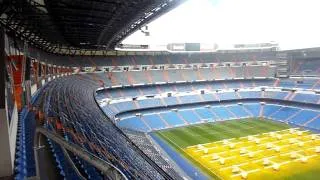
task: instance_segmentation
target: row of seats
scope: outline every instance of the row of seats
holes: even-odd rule
[[[15,153],[14,174],[15,179],[24,179],[27,177],[32,177],[36,175],[36,170],[34,158],[34,154],[33,143],[36,124],[35,118],[36,116],[35,112],[29,110],[25,106],[20,113],[19,111],[17,130],[16,147]],[[45,88],[40,88],[34,95],[31,100],[33,107],[38,108],[42,101],[41,97],[44,93]]]
[[[108,116],[112,118],[118,115],[117,114],[131,110],[136,110],[141,109],[158,107],[175,105],[179,105],[197,103],[204,102],[219,101],[239,99],[262,99],[260,98],[274,99],[292,101],[307,103],[311,103],[315,104],[320,103],[320,95],[312,93],[303,93],[299,92],[295,93],[288,91],[268,91],[270,90],[262,91],[257,90],[253,91],[240,90],[240,91],[224,92],[201,94],[191,94],[180,96],[176,96],[160,98],[149,98],[141,100],[127,101],[105,105],[104,104],[103,109]],[[101,96],[97,98],[102,98]]]
[[[318,58],[309,59],[305,59],[301,58],[303,59],[296,59],[292,61],[291,66],[291,72],[289,72],[293,75],[306,76],[319,76],[319,71],[320,63]]]
[[[127,114],[117,124],[121,127],[145,132],[187,125],[192,124],[210,122],[253,117],[263,117],[279,121],[292,123],[298,125],[318,129],[320,129],[320,111],[312,109],[304,109],[301,107],[296,107],[272,104],[261,105],[260,103],[243,103],[245,104],[221,105],[214,105],[206,107],[203,107],[195,105],[191,108],[184,108],[182,107],[176,111],[172,111],[164,109],[159,110],[154,113],[149,113],[141,110],[141,116],[136,116],[133,114]]]
[[[281,79],[280,83],[279,81],[279,86],[284,87],[293,88],[310,89],[320,89],[320,83],[319,79],[313,78],[294,78],[290,79],[291,78],[287,79]]]
[[[123,134],[111,121],[106,118],[97,105],[92,95],[95,90],[98,86],[96,82],[81,78],[77,76],[72,76],[52,81],[47,84],[49,91],[46,95],[44,105],[47,114],[51,114],[51,116],[56,117],[55,120],[45,122],[49,125],[52,125],[57,132],[61,132],[65,140],[77,144],[88,151],[96,155],[102,159],[113,164],[122,171],[130,179],[164,179],[165,176],[157,164],[151,161],[147,161],[148,157],[135,148]],[[61,92],[63,92],[65,96],[60,96]],[[84,168],[88,171],[89,167]]]
[[[143,111],[142,116],[135,116],[135,114],[129,114],[128,113],[126,117],[122,117],[118,124],[121,127],[138,130],[139,131],[149,131],[169,128],[188,125],[193,124],[207,122],[211,122],[232,119],[244,118],[253,116],[247,109],[246,111],[246,106],[239,105],[234,105],[220,106],[200,107],[196,107],[189,109],[180,109],[176,111],[165,110],[157,113],[150,113]],[[248,106],[252,106],[249,103]]]
[[[168,159],[162,157],[162,153],[160,151],[149,139],[145,134],[137,131],[133,131],[128,129],[123,129],[123,130],[128,137],[143,151],[154,161],[158,163],[160,167],[162,167],[169,175],[175,179],[181,179],[180,177],[174,169],[170,166],[170,162],[168,162]]]
[[[35,127],[34,118],[35,114],[31,112],[28,113],[27,109],[25,107],[20,114],[19,117],[18,129],[17,134],[16,146],[15,161],[15,179],[23,179],[27,177],[35,176],[36,173],[35,166],[33,150],[33,135]]]
[[[274,79],[265,79],[263,80],[242,80],[226,81],[204,82],[189,83],[173,84],[167,84],[148,86],[133,87],[119,88],[107,89],[103,91],[98,91],[97,94],[100,98],[109,98],[113,99],[121,97],[134,97],[146,95],[155,95],[160,93],[175,92],[188,92],[196,90],[201,90],[208,89],[212,90],[225,89],[231,89],[240,88],[247,87],[245,88],[264,86],[272,86],[276,83]]]
[[[219,79],[221,80],[226,79],[231,80],[237,78],[249,79],[256,78],[274,78],[276,73],[276,66],[268,66],[256,65],[256,66],[222,67],[207,68],[193,69],[178,69],[160,70],[140,71],[110,72],[102,73],[100,72],[93,75],[89,75],[83,74],[83,76],[87,76],[87,78],[92,78],[92,80],[97,81],[106,85],[125,85],[140,84],[162,82],[170,82],[189,81],[214,80]]]
[[[98,95],[102,97],[112,98],[125,97],[133,97],[147,95],[153,95],[161,93],[172,92],[181,92],[181,91],[185,92],[197,90],[208,89],[223,89],[248,88],[253,87],[266,86],[271,87],[276,86],[288,88],[314,89],[320,89],[320,80],[316,79],[304,78],[301,83],[297,83],[298,79],[288,79],[274,80],[270,79],[260,80],[228,80],[224,81],[204,82],[191,83],[172,84],[158,85],[148,86],[134,87],[118,88],[108,89],[104,91],[99,91]]]
[[[268,61],[271,59],[277,60],[276,51],[258,51],[260,52],[230,53],[205,53],[183,54],[157,55],[156,56],[144,55],[132,56],[134,55],[126,56],[110,56],[106,57],[104,56],[92,58],[80,57],[82,58],[70,57],[65,57],[63,56],[56,60],[59,65],[69,65],[65,62],[69,62],[71,58],[77,58],[72,61],[77,62],[77,65],[83,67],[106,66],[128,66],[126,65],[136,66],[137,64],[146,65],[176,64],[201,63],[211,63],[230,62],[234,62],[236,63],[240,61],[246,62],[247,61]]]

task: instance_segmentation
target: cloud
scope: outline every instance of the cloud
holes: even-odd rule
[[[145,43],[152,44],[163,44],[175,42],[192,42],[217,43],[222,47],[237,43],[256,43],[274,41],[279,42],[282,49],[302,48],[320,46],[320,38],[318,35],[320,31],[320,26],[316,17],[320,17],[320,12],[318,9],[320,1],[316,0],[190,0],[180,6],[157,19],[149,24],[149,29],[152,35],[148,37],[137,31],[123,42],[141,44]]]

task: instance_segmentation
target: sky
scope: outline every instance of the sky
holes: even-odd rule
[[[160,44],[175,43],[196,42],[212,44],[216,43],[221,47],[230,47],[234,44],[241,43],[261,43],[273,41],[278,42],[281,49],[293,49],[313,47],[320,47],[320,24],[318,19],[320,16],[320,0],[189,0],[181,5],[148,24],[150,36],[145,36],[139,30],[126,38],[122,43],[133,44]]]

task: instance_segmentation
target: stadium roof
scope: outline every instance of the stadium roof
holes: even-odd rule
[[[121,41],[130,34],[137,30],[142,26],[159,16],[177,6],[186,0],[89,0],[0,0],[0,23],[6,28],[9,35],[28,41],[32,45],[48,52],[60,54],[71,54],[76,51],[108,50],[113,48]]]

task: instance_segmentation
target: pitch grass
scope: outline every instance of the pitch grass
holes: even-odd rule
[[[213,179],[220,179],[183,151],[186,147],[194,145],[201,144],[218,141],[226,139],[235,138],[251,135],[254,135],[268,132],[284,130],[290,128],[290,126],[285,124],[268,120],[253,118],[248,119],[224,121],[190,126],[172,129],[165,130],[156,132],[157,135],[164,140],[176,150],[198,167],[204,172],[209,175]],[[316,166],[308,171],[299,173],[295,172],[292,172],[292,175],[284,177],[286,179],[320,179],[320,162]]]

